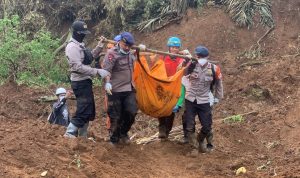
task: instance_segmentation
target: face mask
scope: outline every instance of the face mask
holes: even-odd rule
[[[76,32],[73,32],[72,37],[77,41],[80,43],[82,43],[85,36],[85,34],[80,34]]]
[[[200,58],[198,61],[198,63],[202,66],[203,66],[207,63],[207,59],[205,58]]]
[[[120,49],[120,53],[124,54],[125,55],[129,54],[130,51],[126,51],[121,48]]]
[[[59,101],[60,101],[65,98],[65,95],[59,95]]]

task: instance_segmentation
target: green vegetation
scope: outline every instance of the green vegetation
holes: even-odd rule
[[[254,18],[257,13],[259,14],[260,18],[260,24],[267,27],[271,28],[275,25],[274,22],[271,10],[271,0],[255,0],[257,1],[249,0],[222,0],[226,8],[226,10],[229,14],[234,22],[239,26],[242,27],[246,27],[251,28],[254,24]]]
[[[243,116],[239,114],[240,115],[235,115],[227,117],[224,119],[223,120],[224,123],[239,123],[244,122],[244,120]]]
[[[0,81],[3,82],[8,80],[10,81],[32,85],[45,86],[53,83],[68,82],[67,71],[67,64],[65,60],[61,60],[62,62],[54,66],[52,64],[55,56],[52,54],[59,45],[59,39],[54,39],[48,31],[42,29],[36,32],[33,36],[29,33],[22,30],[19,16],[14,15],[9,18],[0,19],[0,64],[1,62],[0,71]]]
[[[170,1],[166,0],[118,0],[114,1],[108,0],[99,1],[93,0],[87,2],[83,1],[76,3],[70,0],[56,1],[44,1],[32,0],[29,2],[22,0],[18,1],[14,0],[10,1],[4,1],[0,9],[0,60],[1,64],[0,69],[0,84],[8,80],[29,85],[46,86],[54,83],[64,83],[68,81],[68,75],[67,62],[60,56],[54,51],[61,46],[62,40],[55,39],[50,32],[44,29],[51,29],[56,36],[62,36],[61,31],[52,30],[65,25],[69,25],[76,19],[81,19],[94,24],[95,35],[101,34],[110,37],[114,36],[124,30],[130,31],[136,29],[143,31],[153,31],[158,30],[172,23],[177,23],[186,15],[188,8],[196,8],[199,10],[206,5],[213,6],[215,1],[201,0],[174,0]],[[271,0],[260,0],[256,1],[248,0],[219,0],[217,4],[223,6],[237,25],[249,28],[254,25],[255,17],[260,17],[260,23],[265,26],[270,27],[274,27],[274,22],[271,11]],[[249,50],[252,58],[261,57],[260,41],[263,37],[257,43],[258,45]],[[101,81],[95,81],[96,85],[100,85]]]

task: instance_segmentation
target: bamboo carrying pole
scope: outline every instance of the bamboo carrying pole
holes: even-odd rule
[[[141,50],[139,46],[134,45],[130,48],[135,49],[140,49],[142,53],[143,52],[148,52],[156,54],[167,55],[183,58],[184,59],[197,61],[198,59],[194,57],[191,58],[185,55],[175,54],[167,52],[157,50],[146,48],[145,50]],[[117,44],[117,42],[113,40],[105,39],[104,38],[103,42],[108,43]],[[211,63],[216,64],[218,63],[218,61],[207,60]],[[97,40],[99,40],[98,38]]]
[[[187,59],[197,60],[198,59],[193,57],[191,58],[187,57],[186,55],[174,54],[167,52],[156,50],[147,48],[144,50],[141,51],[144,52],[148,52],[158,54],[164,55],[168,55],[182,58]],[[103,39],[103,42],[115,44],[117,44],[117,42],[112,40],[105,39],[104,41]],[[134,45],[130,48],[135,49],[140,49],[140,47],[138,46]]]

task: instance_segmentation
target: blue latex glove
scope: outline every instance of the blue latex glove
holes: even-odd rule
[[[181,107],[177,105],[174,107],[172,112],[175,113],[179,112],[179,111]]]

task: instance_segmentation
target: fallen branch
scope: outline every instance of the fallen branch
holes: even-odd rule
[[[173,127],[169,135],[168,139],[172,141],[178,141],[183,138],[183,132],[182,125],[180,125],[176,127]],[[138,139],[135,142],[138,144],[143,144],[143,145],[156,141],[160,141],[160,139],[158,137],[159,133],[158,132],[153,135],[149,137],[146,137]]]
[[[67,37],[64,43],[56,49],[53,53],[54,57],[56,57],[59,52],[63,49],[65,48],[68,43],[69,40],[71,36],[71,31],[68,32],[62,36],[60,40],[62,40],[67,34]],[[53,61],[52,66],[53,66],[57,64],[60,59],[61,58],[57,58]]]
[[[183,132],[182,125],[178,125],[180,126],[173,127],[168,137],[169,140],[172,141],[179,141],[183,139]],[[153,135],[149,137],[145,137],[135,140],[136,144],[141,144],[145,145],[152,142],[159,141],[160,141],[160,138],[158,138],[159,132],[158,132]],[[244,113],[239,115],[242,116],[244,116],[252,114],[256,114],[259,112],[255,111]],[[196,128],[198,128],[200,127],[198,123],[196,126]],[[222,123],[224,119],[220,120],[216,120],[218,121],[222,121]]]
[[[162,25],[154,29],[153,28],[153,32],[157,31],[165,27],[166,27],[166,26],[179,21],[182,20],[183,16],[178,16],[180,17],[177,17],[168,21]]]
[[[270,62],[271,61],[249,61],[251,62],[247,62],[242,64],[237,68],[242,68],[247,66],[251,66],[260,65]]]
[[[261,36],[257,42],[257,45],[260,45],[260,43],[269,33],[275,29],[275,26],[271,27],[262,37]]]
[[[248,58],[254,59],[258,57],[260,58],[261,56],[261,44],[260,44],[263,39],[270,33],[275,29],[275,26],[272,27],[267,31],[266,32],[264,35],[259,38],[255,45],[252,45],[246,53],[245,51],[245,56]]]
[[[30,80],[28,82],[34,85],[47,90],[49,93],[53,94],[55,93],[48,88],[40,84]]]
[[[244,116],[252,114],[258,114],[258,112],[256,111],[253,111],[249,112],[242,114],[239,115]]]
[[[41,97],[37,99],[37,101],[42,102],[53,102],[57,101],[57,97],[52,95],[53,96],[41,96]],[[77,99],[73,96],[72,95],[71,97],[67,99],[71,100],[75,100]]]

